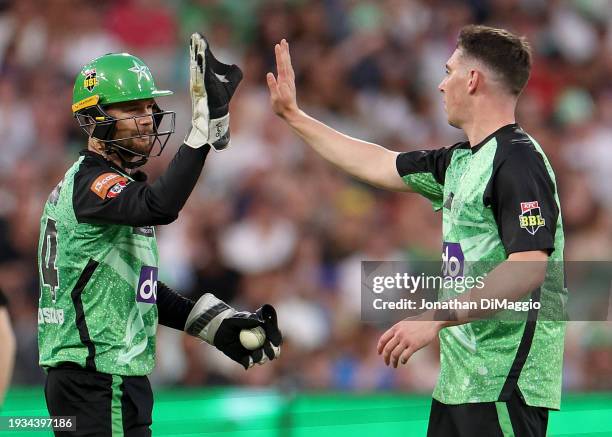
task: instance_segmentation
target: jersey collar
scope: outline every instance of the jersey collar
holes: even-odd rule
[[[506,132],[508,132],[518,128],[519,127],[517,123],[513,123],[502,126],[498,129],[489,135],[476,145],[471,148],[472,154],[475,154],[477,152],[494,137]]]
[[[123,174],[125,173],[125,170],[124,170],[111,161],[105,158],[105,157],[98,153],[87,149],[84,149],[79,152],[79,156],[84,156],[89,157],[104,163],[110,167],[114,170],[118,171]]]
[[[147,175],[140,170],[138,170],[131,174],[127,174],[125,170],[120,167],[100,154],[87,149],[82,149],[79,153],[80,156],[90,157],[91,158],[100,161],[114,170],[125,176],[138,181],[147,181]]]

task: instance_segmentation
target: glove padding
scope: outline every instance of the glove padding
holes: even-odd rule
[[[198,148],[206,144],[210,145],[217,151],[223,150],[229,146],[230,139],[229,122],[229,103],[243,76],[242,72],[238,66],[225,64],[218,61],[211,52],[206,38],[197,32],[191,36],[190,45],[190,90],[192,102],[192,127],[184,142],[191,147]],[[218,77],[222,76],[223,80]]]
[[[265,305],[255,313],[245,312],[239,312],[208,292],[198,300],[188,316],[185,329],[188,334],[195,336],[216,347],[231,359],[237,362],[247,369],[256,364],[262,364],[279,356],[282,336],[277,324],[276,312],[271,305]],[[266,335],[266,340],[261,348],[251,351],[243,347],[239,338],[240,330],[253,328],[262,326]]]

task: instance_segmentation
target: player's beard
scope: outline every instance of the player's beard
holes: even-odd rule
[[[134,138],[130,138],[122,140],[117,140],[116,143],[122,147],[127,150],[132,151],[140,155],[148,156],[153,148],[153,142],[154,138],[152,130],[151,132],[146,132],[146,135],[137,136],[140,132],[133,132]]]

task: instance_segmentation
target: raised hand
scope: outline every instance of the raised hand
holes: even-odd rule
[[[299,111],[297,103],[295,81],[295,74],[291,62],[289,49],[289,45],[284,38],[280,43],[275,45],[275,52],[277,72],[277,78],[272,72],[267,73],[266,78],[269,89],[271,105],[275,113],[284,119],[291,114]]]
[[[195,148],[208,144],[217,151],[223,150],[229,146],[230,139],[229,120],[229,104],[232,97],[243,76],[239,66],[222,63],[215,58],[205,37],[197,32],[191,36],[190,45],[190,91],[192,102],[192,127],[185,140],[186,145]],[[218,76],[224,77],[222,81]]]

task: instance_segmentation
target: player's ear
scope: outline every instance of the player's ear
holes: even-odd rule
[[[468,94],[473,95],[481,84],[483,79],[482,73],[477,70],[473,69],[469,71],[468,76],[467,88]]]

